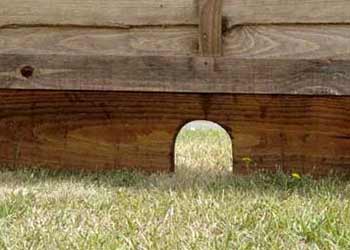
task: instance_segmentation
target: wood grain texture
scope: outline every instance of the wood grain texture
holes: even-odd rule
[[[132,56],[64,55],[33,55],[1,54],[0,59],[0,89],[35,89],[68,90],[137,91],[164,92],[237,93],[272,94],[343,95],[350,95],[350,60],[305,60],[283,59],[236,59],[228,57],[221,57],[216,59],[185,57],[142,56],[136,57]],[[33,69],[33,73],[26,78],[22,70],[29,67]]]
[[[235,171],[243,174],[246,170],[243,158],[248,157],[252,158],[251,170],[259,169],[293,171],[318,175],[324,175],[332,171],[350,174],[350,129],[348,125],[350,114],[350,99],[345,97],[320,97],[212,94],[139,93],[46,91],[27,91],[1,90],[0,97],[0,165],[16,168],[33,165],[42,167],[93,170],[125,168],[134,168],[146,171],[173,171],[173,151],[176,134],[185,123],[195,120],[209,120],[221,124],[233,138]]]
[[[300,1],[296,0],[223,0],[223,15],[227,22],[227,26],[230,27],[238,25],[255,24],[310,24],[314,23],[318,24],[337,23],[339,24],[350,23],[350,18],[349,14],[350,6],[350,2],[346,0],[304,0]]]
[[[178,0],[174,1],[170,0],[117,0],[105,0],[103,1],[95,0],[0,0],[0,26],[13,25],[62,25],[95,26],[124,27],[146,25],[199,25],[198,6],[202,0]],[[350,23],[350,16],[348,15],[350,7],[350,2],[345,0],[306,0],[302,1],[290,0],[266,0],[262,1],[250,0],[223,0],[223,14],[227,22],[228,26],[247,24],[306,23]]]
[[[190,0],[178,0],[174,1],[170,0],[102,0],[49,0],[0,0],[0,26],[15,25],[46,25],[53,26],[57,25],[80,26],[98,26],[121,27],[148,25],[174,25],[185,24],[183,25],[198,23],[197,18],[197,10],[196,1]]]
[[[0,29],[0,54],[20,54],[87,55],[111,55],[134,56],[195,56],[199,54],[197,40],[199,33],[196,28],[186,27],[179,28],[142,28],[125,30],[66,28],[22,28]],[[255,25],[237,27],[223,36],[223,48],[225,56],[240,59],[342,59],[346,60],[350,58],[350,25],[271,25],[267,26]]]
[[[225,56],[230,56],[235,58],[250,59],[308,59],[312,60],[317,59],[335,59],[348,60],[350,57],[350,26],[348,25],[258,25],[248,25],[235,28],[224,35],[224,46]]]
[[[200,11],[200,15],[199,34],[200,32],[199,42],[200,52],[202,56],[222,56],[222,0],[201,0],[200,3],[201,3],[199,13]]]
[[[154,55],[163,56],[181,56],[198,54],[198,29],[189,27],[173,28],[159,28],[153,27],[122,30],[87,28],[63,28],[59,27],[53,28],[38,27],[36,28],[14,28],[0,29],[0,54],[22,54],[29,55],[34,54],[38,55],[42,54],[63,55],[96,55],[100,56],[109,55],[134,56],[150,56]]]
[[[297,26],[282,25],[280,26],[248,26],[232,30],[224,38],[223,50],[224,56],[215,58],[198,57],[198,30],[191,28],[169,28],[135,29],[119,32],[103,29],[75,29],[47,28],[4,29],[0,31],[0,88],[21,89],[130,91],[221,93],[285,94],[331,95],[350,95],[350,70],[349,49],[350,27],[346,25],[319,25]],[[32,74],[24,75],[22,69],[30,66],[33,70]]]

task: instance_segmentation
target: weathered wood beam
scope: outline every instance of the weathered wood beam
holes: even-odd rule
[[[105,0],[103,1],[97,0],[0,0],[0,26],[13,25],[39,25],[96,26],[123,27],[151,25],[199,25],[198,0],[131,0]],[[252,0],[223,0],[223,14],[229,26],[251,24],[272,24],[281,23],[285,24],[308,23],[350,23],[350,17],[349,13],[350,5],[350,1],[338,0],[312,0],[307,1],[285,0],[266,0],[262,1]]]
[[[216,58],[214,65],[206,59],[190,57],[173,57],[151,56],[136,57],[130,56],[103,56],[93,55],[86,56],[37,54],[33,55],[4,54],[0,56],[0,89],[33,89],[66,90],[143,91],[218,93],[292,94],[329,95],[350,95],[350,60],[323,60],[259,59],[235,59],[228,57]],[[208,67],[212,68],[216,70],[208,70]]]
[[[198,24],[197,16],[196,1],[190,0],[161,0],[102,0],[49,0],[0,0],[0,26],[13,25],[28,25],[71,26],[88,26],[95,27],[102,26],[126,28],[131,26],[164,25],[191,25]]]
[[[154,27],[115,30],[115,29],[98,28],[58,27],[37,27],[35,28],[12,28],[0,29],[0,54],[23,54],[27,55],[34,54],[71,55],[97,55],[102,56],[106,55],[141,56],[186,56],[198,54],[198,27],[170,27],[166,28]]]
[[[327,95],[350,95],[350,26],[327,25],[289,26],[247,26],[233,30],[225,35],[223,46],[223,56],[214,59],[198,56],[196,45],[198,41],[198,32],[196,28],[139,29],[122,32],[100,29],[22,28],[0,30],[0,88],[21,89],[82,90],[150,91],[216,93],[294,94]]]
[[[146,56],[195,56],[199,54],[198,47],[198,29],[193,27],[159,28],[142,28],[126,30],[122,30],[87,28],[22,28],[0,29],[0,54],[28,54],[95,55]],[[238,59],[342,59],[346,60],[350,58],[350,25],[249,25],[236,28],[224,34],[223,39],[223,54],[227,56]]]
[[[304,59],[316,60],[314,59],[332,60],[336,59],[341,60],[348,60],[350,57],[350,25],[249,25],[238,27],[230,31],[225,33],[224,40],[224,50],[226,56],[243,59],[291,59],[295,60]]]
[[[239,25],[254,24],[325,24],[334,23],[339,24],[350,23],[350,17],[349,13],[350,7],[350,2],[342,0],[306,0],[302,1],[294,0],[266,0],[262,1],[254,0],[223,0],[223,15],[227,22],[228,27]]]
[[[336,170],[344,174],[350,174],[350,130],[348,124],[350,120],[350,99],[346,97],[314,97],[257,95],[204,94],[104,92],[45,91],[30,91],[0,90],[0,166],[18,168],[29,166],[56,168],[93,170],[131,168],[147,171],[174,171],[174,146],[176,135],[182,126],[191,120],[209,120],[221,124],[233,138],[235,173],[246,172],[244,158],[249,157],[253,160],[249,170],[261,169],[293,171],[322,175]]]
[[[199,33],[200,37],[199,38],[199,42],[200,52],[202,56],[222,56],[222,0],[201,0],[200,2],[201,4],[199,12],[200,14]]]

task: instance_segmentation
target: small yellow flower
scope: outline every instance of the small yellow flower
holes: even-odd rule
[[[295,179],[299,179],[300,181],[301,177],[300,174],[296,173],[292,173],[292,175],[291,176]]]
[[[246,168],[249,168],[251,163],[254,162],[252,161],[254,160],[249,157],[245,157],[243,158],[242,159],[242,160],[245,164]]]
[[[245,157],[241,159],[243,160],[242,161],[246,162],[244,163],[250,163],[254,161],[249,157]]]

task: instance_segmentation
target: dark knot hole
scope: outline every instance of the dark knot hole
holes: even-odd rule
[[[26,78],[28,78],[32,77],[34,72],[34,68],[31,66],[26,66],[22,67],[21,71],[21,75]]]

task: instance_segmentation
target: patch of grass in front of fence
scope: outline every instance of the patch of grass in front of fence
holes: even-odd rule
[[[230,163],[229,140],[216,132],[188,131],[180,135],[177,147],[177,172],[173,175],[145,175],[133,172],[118,171],[99,173],[86,173],[39,170],[0,171],[0,249],[179,249],[350,249],[350,181],[335,177],[331,177],[318,180],[303,176],[299,179],[279,173],[275,175],[258,173],[252,176],[241,177],[233,176],[230,171]]]

